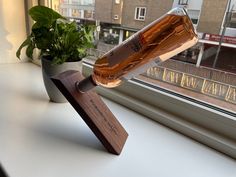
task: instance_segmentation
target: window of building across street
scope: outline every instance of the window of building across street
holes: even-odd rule
[[[120,0],[115,0],[116,5],[117,4],[120,4]]]
[[[146,12],[146,7],[136,7],[135,10],[135,20],[145,20]]]
[[[188,5],[188,0],[179,0],[178,4],[181,5]]]

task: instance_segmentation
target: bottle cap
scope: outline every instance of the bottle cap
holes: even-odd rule
[[[94,81],[91,75],[90,76],[86,78],[79,82],[79,81],[75,83],[75,84],[77,91],[81,92],[82,93],[86,93],[84,92],[88,91],[93,88],[97,86],[97,85]]]

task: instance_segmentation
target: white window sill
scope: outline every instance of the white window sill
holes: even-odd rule
[[[106,99],[104,101],[129,133],[128,139],[120,156],[116,156],[108,153],[79,116],[68,103],[64,104],[49,103],[43,84],[40,68],[30,63],[23,63],[21,64],[8,64],[0,65],[0,86],[1,90],[0,95],[1,100],[0,109],[0,162],[9,174],[10,177],[51,177],[80,176],[93,177],[97,176],[108,177],[132,176],[139,177],[154,177],[158,176],[165,177],[181,177],[185,176],[192,177],[207,177],[211,176],[218,177],[233,177],[236,173],[236,161],[220,153],[157,123],[143,116],[113,102]]]
[[[135,21],[139,21],[144,22],[146,20],[144,19],[134,19]]]

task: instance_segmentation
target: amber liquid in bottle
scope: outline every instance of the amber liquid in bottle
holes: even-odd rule
[[[184,9],[180,8],[176,8],[170,12],[141,30],[113,49],[97,60],[94,65],[93,73],[87,81],[82,82],[78,84],[81,91],[86,91],[86,82],[92,82],[94,86],[99,85],[110,88],[115,87],[121,84],[122,80],[129,79],[138,74],[143,72],[149,68],[158,64],[170,58],[192,46],[197,43],[198,38],[191,21],[187,15]]]

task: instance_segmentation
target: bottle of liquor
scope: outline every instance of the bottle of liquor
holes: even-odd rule
[[[126,40],[119,45],[114,48],[96,61],[94,65],[93,72],[91,75],[75,85],[80,92],[85,92],[98,85],[109,88],[115,87],[121,84],[122,81],[130,79],[136,75],[140,74],[145,71],[149,68],[154,66],[174,56],[192,46],[196,44],[198,40],[196,32],[190,19],[187,14],[186,10],[182,8],[175,8],[163,16],[142,29]]]

